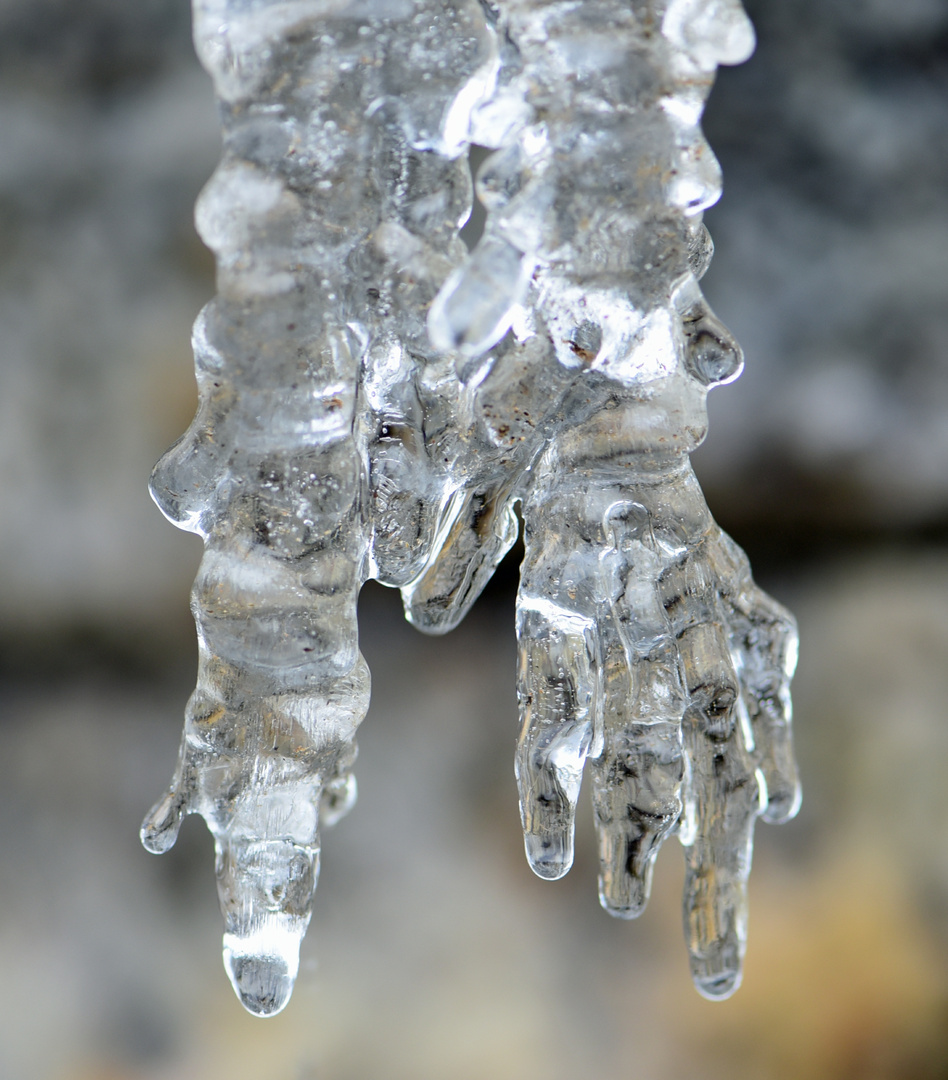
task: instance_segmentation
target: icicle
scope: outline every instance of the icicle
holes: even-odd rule
[[[657,848],[677,828],[686,847],[685,930],[695,984],[706,997],[725,997],[738,986],[746,936],[746,887],[755,817],[783,820],[795,813],[799,789],[789,741],[789,684],[796,640],[791,617],[753,586],[744,556],[713,523],[687,459],[706,434],[706,391],[737,376],[743,361],[739,347],[708,306],[697,284],[712,251],[699,214],[720,195],[719,168],[699,129],[701,110],[717,64],[746,59],[754,34],[739,4],[672,0],[662,14],[655,3],[585,0],[581,5],[529,0],[499,0],[495,7],[512,54],[504,94],[517,100],[518,125],[499,124],[497,150],[481,168],[477,190],[489,211],[484,236],[466,264],[449,277],[429,316],[432,339],[465,355],[459,373],[475,384],[475,407],[491,443],[511,448],[507,460],[481,453],[481,486],[523,503],[526,545],[518,603],[522,729],[516,761],[527,856],[539,876],[558,879],[572,864],[574,813],[584,767],[589,762],[600,849],[600,901],[610,914],[631,918],[644,910]]]
[[[791,617],[753,585],[744,554],[714,525],[687,459],[705,435],[707,390],[738,375],[742,352],[708,307],[698,284],[713,250],[699,216],[720,194],[719,170],[698,126],[716,65],[746,58],[754,36],[738,0],[583,0],[582,4],[529,0],[196,0],[195,39],[222,101],[224,158],[198,204],[198,229],[218,258],[218,296],[196,322],[194,347],[201,403],[192,428],[156,467],[152,492],[171,521],[205,536],[206,552],[193,594],[201,662],[173,785],[142,827],[150,851],[168,850],[185,812],[201,812],[215,836],[227,972],[247,1009],[268,1016],[288,1001],[316,886],[320,828],[345,813],[354,799],[355,732],[368,707],[369,675],[358,651],[355,600],[367,576],[402,589],[408,619],[426,632],[443,633],[459,623],[518,534],[514,505],[522,503],[527,543],[517,607],[522,731],[516,761],[528,861],[542,878],[560,878],[572,864],[574,807],[588,762],[599,839],[601,904],[612,914],[630,918],[644,910],[657,849],[676,829],[686,849],[685,932],[696,986],[709,997],[725,997],[738,985],[746,935],[746,892],[754,819],[787,820],[800,800],[788,726],[796,637]],[[464,151],[471,140],[495,148],[476,181],[489,218],[482,239],[468,258],[457,235],[472,202]]]
[[[369,705],[369,673],[358,649],[355,602],[371,565],[398,582],[408,580],[430,544],[441,500],[428,498],[421,438],[394,445],[404,414],[418,413],[409,349],[424,327],[424,310],[441,281],[470,199],[470,182],[457,140],[459,98],[475,106],[494,76],[493,42],[475,0],[417,4],[319,0],[198,0],[194,6],[195,40],[222,102],[224,157],[198,202],[197,227],[218,261],[218,295],[198,320],[193,338],[201,404],[190,430],[156,467],[151,490],[169,519],[204,536],[206,549],[192,598],[200,645],[199,684],[189,704],[179,763],[170,791],[146,819],[142,840],[152,852],[170,848],[184,812],[200,812],[215,835],[226,969],[244,1006],[261,1016],[278,1012],[289,999],[317,878],[320,828],[347,812],[354,799],[355,732]],[[398,287],[408,261],[417,280],[408,292]]]

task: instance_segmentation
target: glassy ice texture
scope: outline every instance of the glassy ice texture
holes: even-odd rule
[[[706,434],[706,392],[740,373],[741,350],[704,301],[698,282],[713,251],[700,213],[720,195],[720,171],[698,125],[716,66],[749,56],[754,34],[738,0],[498,0],[195,0],[195,43],[221,99],[223,159],[197,204],[197,228],[218,259],[218,295],[197,320],[193,339],[201,405],[190,429],[154,470],[152,494],[170,520],[205,537],[205,554],[192,596],[201,660],[173,784],[142,826],[147,848],[167,851],[186,812],[200,812],[215,835],[226,969],[245,1007],[262,1016],[280,1011],[290,995],[318,874],[319,832],[353,805],[356,730],[368,707],[369,674],[357,647],[356,596],[369,576],[402,589],[408,620],[429,633],[447,632],[461,620],[519,533],[515,507],[521,505],[527,542],[517,606],[521,732],[516,761],[527,857],[540,877],[558,879],[572,864],[574,811],[587,764],[599,837],[601,902],[610,914],[631,918],[644,910],[657,849],[676,830],[686,849],[685,934],[696,986],[709,997],[725,997],[738,985],[746,935],[746,888],[755,818],[787,820],[800,800],[790,737],[789,685],[797,643],[792,618],[753,584],[744,554],[713,523],[687,459]],[[458,237],[473,200],[466,153],[472,141],[493,149],[476,178],[487,227],[470,255]]]
[[[457,244],[457,229],[470,204],[470,177],[462,158],[467,110],[486,93],[497,61],[476,0],[455,3],[315,0],[198,0],[194,7],[195,44],[221,99],[224,157],[197,204],[197,229],[218,259],[218,296],[198,318],[193,339],[201,405],[189,430],[156,467],[151,490],[169,519],[204,536],[205,552],[192,597],[200,648],[199,683],[189,703],[178,768],[169,792],[145,820],[143,841],[154,852],[170,847],[184,812],[201,812],[215,837],[226,969],[243,1004],[266,1016],[285,1006],[297,971],[299,943],[308,923],[319,863],[319,829],[346,813],[354,799],[355,732],[369,705],[369,673],[359,652],[355,610],[359,588],[371,571],[401,583],[418,573],[441,505],[438,476],[427,477],[415,368],[425,353],[424,314]]]

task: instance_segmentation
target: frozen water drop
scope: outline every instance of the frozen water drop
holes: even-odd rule
[[[689,236],[688,247],[688,257],[690,269],[696,280],[700,280],[708,268],[713,257],[714,251],[713,239],[703,222],[699,222]]]
[[[714,973],[693,974],[694,985],[701,995],[709,1000],[725,1000],[733,995],[739,987],[742,980],[742,973],[739,967],[737,970],[726,970]]]
[[[752,55],[756,42],[754,30],[740,0],[673,0],[667,7],[661,31],[672,42],[685,50],[700,67],[712,71],[717,65],[736,65],[744,62]]]
[[[357,800],[357,782],[354,775],[350,774],[345,777],[335,780],[326,786],[321,796],[320,813],[320,819],[325,828],[334,825],[346,815],[353,807]]]
[[[573,861],[573,838],[569,835],[538,835],[527,833],[524,838],[526,855],[531,868],[536,875],[547,880],[557,880],[563,877],[571,868]]]
[[[183,817],[183,803],[175,791],[171,790],[150,810],[141,827],[140,836],[143,846],[152,854],[163,854],[172,848],[176,842]]]
[[[265,1017],[279,1013],[289,1001],[298,970],[298,952],[301,935],[288,934],[282,935],[268,935],[266,952],[255,951],[252,947],[253,943],[225,934],[223,956],[225,969],[237,995],[246,1009],[256,1016]]]

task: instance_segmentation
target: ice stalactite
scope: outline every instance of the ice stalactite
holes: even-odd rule
[[[194,343],[201,404],[190,430],[156,467],[152,492],[169,519],[206,539],[192,602],[201,646],[198,685],[189,703],[179,764],[169,792],[146,819],[142,838],[153,852],[169,849],[185,812],[201,812],[215,836],[226,968],[244,1005],[262,1016],[282,1009],[291,991],[318,873],[319,832],[354,801],[355,732],[368,707],[369,674],[357,648],[356,598],[368,576],[402,589],[408,619],[426,632],[444,633],[460,621],[517,535],[516,504],[523,506],[526,548],[517,607],[521,733],[516,762],[527,856],[540,877],[559,878],[572,864],[574,807],[588,762],[600,848],[600,899],[609,913],[629,918],[643,911],[657,848],[676,830],[686,849],[685,932],[696,986],[709,997],[727,996],[741,978],[753,821],[790,818],[798,803],[788,692],[797,643],[791,617],[753,585],[745,557],[713,522],[687,459],[705,435],[707,390],[738,375],[741,351],[703,299],[698,283],[712,252],[700,213],[720,195],[719,171],[698,124],[717,64],[744,60],[754,37],[738,0],[499,0],[195,0],[195,43],[221,98],[224,158],[198,203],[198,229],[218,259],[218,295],[196,322]],[[465,153],[471,141],[494,149],[476,179],[488,215],[484,235],[468,257],[458,235],[473,200]]]
[[[559,878],[572,863],[574,810],[585,764],[589,760],[600,847],[600,896],[606,911],[625,918],[639,914],[647,902],[652,864],[661,842],[676,828],[686,847],[685,928],[695,984],[708,997],[726,996],[738,985],[745,940],[746,894],[754,819],[761,814],[777,821],[793,815],[798,801],[796,771],[789,745],[789,681],[795,657],[793,620],[753,586],[744,556],[712,521],[687,459],[705,435],[707,389],[736,377],[743,361],[739,347],[708,306],[697,283],[712,254],[700,213],[720,195],[720,171],[698,125],[717,64],[746,59],[754,34],[739,3],[672,2],[666,5],[589,0],[580,5],[528,0],[500,0],[496,6],[514,69],[502,92],[517,122],[497,126],[497,149],[480,170],[477,187],[488,212],[484,236],[466,264],[452,275],[433,306],[430,321],[434,341],[462,353],[461,378],[476,382],[475,405],[495,444],[519,445],[520,476],[498,476],[493,488],[522,501],[526,544],[518,603],[522,729],[516,764],[528,860],[540,877]]]
[[[373,566],[399,583],[412,577],[439,506],[427,500],[421,440],[405,439],[395,451],[386,433],[420,421],[410,348],[424,328],[424,313],[437,284],[425,290],[423,265],[406,288],[396,279],[405,255],[433,263],[438,284],[467,211],[471,181],[462,154],[466,121],[455,116],[458,97],[482,97],[494,72],[493,45],[475,0],[453,4],[199,1],[194,6],[195,41],[220,97],[224,132],[223,160],[198,202],[197,228],[218,259],[218,296],[199,317],[193,338],[201,404],[192,426],[156,467],[151,490],[169,519],[204,536],[205,552],[192,597],[201,653],[197,688],[189,703],[179,763],[170,791],[145,821],[143,840],[153,852],[169,848],[185,812],[201,812],[215,836],[226,970],[247,1009],[266,1016],[285,1006],[296,974],[299,944],[309,920],[319,861],[319,830],[346,812],[354,800],[355,732],[369,705],[369,673],[358,649],[356,606],[359,589]]]

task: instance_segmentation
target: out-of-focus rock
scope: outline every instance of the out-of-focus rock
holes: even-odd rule
[[[711,504],[731,522],[759,518],[809,530],[821,522],[835,529],[890,530],[944,522],[948,516],[948,350],[944,324],[948,301],[948,154],[948,6],[938,0],[882,0],[854,5],[844,0],[749,0],[747,7],[758,29],[758,51],[746,66],[722,72],[706,115],[706,132],[723,165],[725,196],[707,218],[718,249],[706,282],[708,295],[745,348],[748,365],[739,383],[711,397],[711,435],[697,467],[714,494]]]
[[[147,476],[157,456],[186,424],[195,405],[189,343],[189,324],[211,290],[210,262],[191,227],[191,206],[218,153],[217,122],[210,88],[191,51],[188,6],[161,0],[129,5],[117,0],[88,3],[5,1],[0,9],[0,386],[0,629],[61,621],[143,620],[182,604],[194,565],[187,543],[162,522],[145,491]]]

